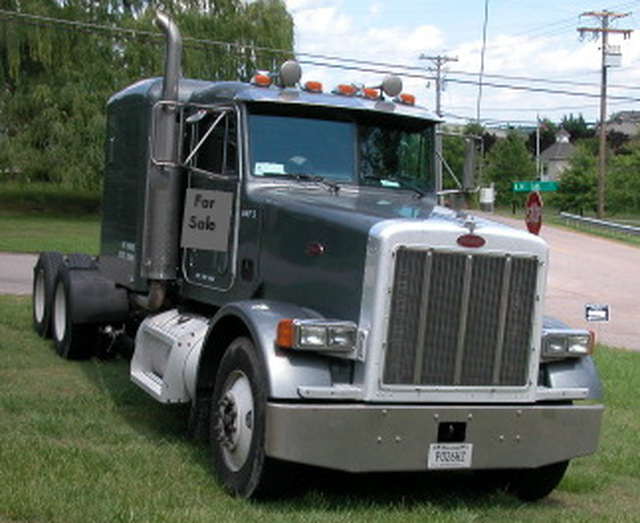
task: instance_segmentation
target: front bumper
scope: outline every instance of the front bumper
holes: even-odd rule
[[[470,469],[534,468],[593,453],[597,450],[603,406],[595,405],[442,406],[373,405],[367,404],[292,404],[271,402],[267,408],[266,454],[272,457],[288,461],[353,472],[414,471],[428,470],[429,446],[437,443],[440,424],[455,424],[463,435],[463,442],[471,451]]]

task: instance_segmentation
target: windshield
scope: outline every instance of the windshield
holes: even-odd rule
[[[323,118],[268,114],[251,114],[249,118],[251,175],[258,177],[287,177],[305,180],[325,180],[330,182],[415,190],[421,192],[430,191],[433,172],[433,123],[420,120],[399,119],[350,113],[350,121]]]

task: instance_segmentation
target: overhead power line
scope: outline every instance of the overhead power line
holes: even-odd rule
[[[53,27],[69,30],[77,30],[92,34],[97,31],[118,34],[124,38],[141,40],[154,39],[162,43],[163,36],[158,32],[128,29],[114,26],[48,17],[44,16],[4,10],[0,10],[0,16],[19,23]],[[424,79],[430,79],[424,72],[424,67],[410,65],[342,57],[316,53],[296,52],[302,63],[330,68],[360,70],[379,74],[400,70],[407,72],[406,76]],[[599,84],[563,79],[547,79],[524,76],[519,76],[485,73],[484,78],[535,83],[547,83],[551,85],[567,85],[589,87],[594,87]],[[225,49],[238,47],[244,49],[250,49],[278,54],[286,54],[290,52],[285,50],[227,41],[220,41],[207,39],[183,37],[185,43],[224,47]],[[457,70],[449,70],[448,74],[477,77],[479,73]],[[632,90],[640,90],[640,86],[630,85],[611,84],[610,87]]]
[[[71,31],[79,31],[94,35],[98,33],[116,34],[123,38],[142,41],[157,40],[159,44],[164,40],[160,32],[128,29],[109,25],[55,18],[0,9],[0,17],[10,22],[42,26]],[[314,53],[296,52],[297,59],[303,64],[332,69],[348,70],[383,75],[395,71],[408,78],[428,80],[432,77],[425,73],[422,67],[403,64],[397,64]],[[596,98],[597,94],[591,92],[526,85],[511,82],[588,87],[595,85],[569,80],[555,80],[484,73],[483,87],[586,98]],[[183,37],[185,47],[219,47],[231,52],[241,53],[250,50],[287,56],[290,51],[242,43],[187,37]],[[479,87],[478,72],[448,71],[448,82]],[[640,97],[617,95],[612,95],[609,99],[624,102],[640,102]],[[640,90],[638,86],[611,85],[618,89]],[[455,76],[470,76],[474,79],[455,78]],[[493,79],[500,81],[489,81]]]

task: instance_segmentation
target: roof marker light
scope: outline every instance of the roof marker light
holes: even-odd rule
[[[405,105],[414,106],[416,100],[414,95],[413,94],[405,93],[400,93],[395,99],[396,102],[400,103]]]
[[[308,92],[315,93],[322,93],[323,91],[323,85],[321,82],[315,81],[307,81],[304,85],[304,90]]]
[[[272,78],[269,74],[263,73],[257,73],[252,77],[251,84],[260,87],[269,87],[272,83]]]
[[[380,93],[377,89],[371,88],[363,88],[361,91],[362,96],[365,98],[372,100],[378,100],[380,97]]]
[[[336,94],[346,96],[353,96],[357,94],[357,89],[354,85],[348,84],[340,84],[334,89],[333,93]]]

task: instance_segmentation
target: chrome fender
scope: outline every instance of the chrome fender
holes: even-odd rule
[[[212,319],[203,347],[206,352],[213,351],[221,356],[226,347],[219,339],[229,340],[227,329],[222,325],[227,325],[231,322],[236,325],[242,324],[250,336],[263,361],[268,379],[270,399],[300,399],[299,387],[331,387],[330,358],[313,353],[304,353],[278,348],[276,344],[277,326],[280,319],[293,318],[305,319],[324,318],[320,314],[312,310],[291,304],[268,300],[247,300],[230,303],[221,308]],[[212,359],[203,353],[199,363],[198,376],[208,371],[201,366],[210,364]],[[240,330],[237,335],[243,335]]]

